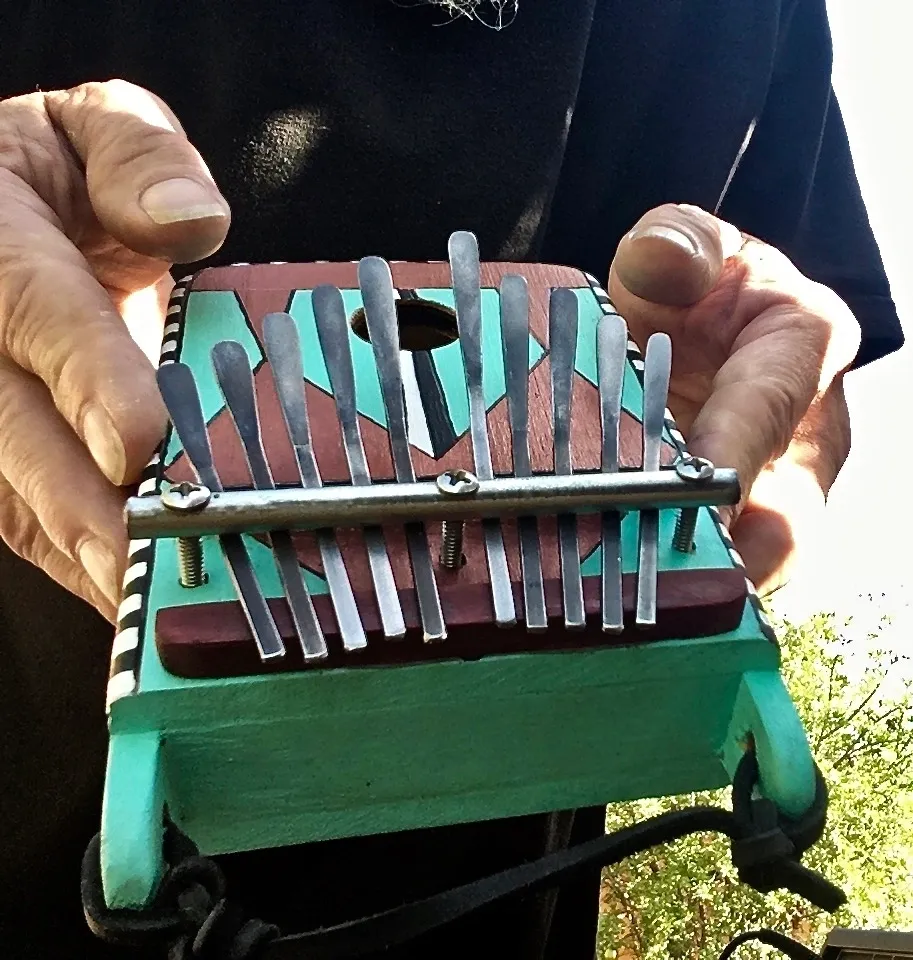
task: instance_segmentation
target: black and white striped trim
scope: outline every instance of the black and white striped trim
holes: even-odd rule
[[[736,549],[717,508],[707,507],[718,533],[725,546],[734,565],[745,573],[745,577],[749,601],[758,620],[760,628],[766,639],[775,644],[778,643],[776,634],[754,584],[748,576],[743,559]],[[589,274],[585,274],[587,280],[604,313],[608,315],[619,315],[609,296],[596,279]],[[665,413],[665,425],[679,456],[684,457],[688,455],[685,438],[678,428],[668,408]],[[636,343],[629,339],[627,345],[627,356],[643,387],[644,359]]]
[[[116,631],[112,647],[105,709],[109,712],[115,701],[136,692],[141,652],[140,641],[145,619],[154,550],[152,540],[132,540],[128,545],[128,567],[124,576],[120,605],[118,609]],[[183,320],[183,302],[192,276],[180,281],[173,289],[167,310],[160,353],[160,366],[174,362],[179,352]],[[137,496],[155,496],[161,489],[161,450],[149,462],[143,472],[137,491]]]

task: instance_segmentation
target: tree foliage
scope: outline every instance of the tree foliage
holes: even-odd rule
[[[913,929],[913,681],[903,676],[901,658],[878,649],[879,633],[862,640],[847,640],[832,615],[820,615],[801,625],[777,624],[783,655],[783,676],[805,725],[814,755],[831,791],[826,835],[802,860],[845,889],[849,903],[836,914],[826,914],[787,892],[762,895],[737,882],[726,838],[698,835],[642,854],[604,871],[598,960],[656,960],[668,958],[714,960],[731,937],[750,928],[772,927],[820,950],[827,932],[837,925]],[[611,832],[664,811],[705,803],[729,806],[729,790],[613,805],[607,812],[607,830]],[[750,943],[740,948],[739,959],[774,955],[768,948]]]

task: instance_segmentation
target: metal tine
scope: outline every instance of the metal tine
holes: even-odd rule
[[[553,407],[553,433],[555,474],[570,476],[573,472],[571,444],[571,425],[573,382],[576,356],[579,310],[576,294],[572,290],[560,288],[553,290],[550,296],[549,315],[549,346]],[[585,625],[585,613],[576,514],[566,513],[557,517],[564,612],[566,629],[583,629]]]
[[[516,477],[532,477],[528,438],[529,334],[529,315],[528,286],[525,278],[518,275],[506,275],[500,283],[500,307],[503,355],[511,433],[513,472]],[[537,519],[533,516],[517,518],[517,525],[523,582],[526,627],[528,631],[541,631],[547,629],[547,618]]]
[[[242,345],[235,341],[223,341],[212,347],[211,358],[216,377],[243,448],[255,488],[264,490],[276,489],[263,447],[259,419],[256,406],[254,380],[247,354]],[[291,535],[288,531],[272,531],[269,535],[275,561],[305,660],[325,659],[328,655],[327,646],[305,582]]]
[[[313,290],[312,303],[317,331],[333,394],[349,470],[353,486],[370,486],[371,479],[360,429],[356,401],[354,372],[349,340],[349,328],[341,293],[337,287],[322,284]],[[390,560],[381,527],[369,526],[362,531],[366,547],[383,629],[387,638],[402,639],[406,632],[404,617]]]
[[[369,338],[372,345],[379,378],[396,478],[400,482],[414,482],[415,476],[409,447],[400,357],[399,335],[391,271],[386,261],[377,257],[366,257],[358,263],[358,275]],[[446,640],[447,633],[424,524],[419,521],[404,525],[425,642]]]
[[[662,441],[671,369],[671,340],[667,334],[655,333],[649,338],[645,353],[643,401],[643,471],[656,471],[660,469]],[[652,509],[640,512],[638,578],[636,624],[641,628],[655,626],[657,599],[659,511]]]
[[[174,427],[185,453],[199,480],[214,493],[223,492],[223,487],[214,466],[207,428],[197,387],[190,369],[185,363],[177,362],[159,368],[157,372],[158,386]],[[284,657],[286,652],[280,633],[256,577],[247,549],[240,534],[223,534],[217,538],[246,620],[253,636],[260,658],[264,662]]]
[[[487,416],[483,387],[483,360],[482,356],[480,266],[478,244],[475,236],[471,232],[457,231],[450,236],[448,248],[456,310],[458,334],[465,369],[470,412],[470,429],[476,473],[479,480],[489,480],[494,478],[488,435]],[[508,563],[500,523],[497,519],[485,519],[482,524],[496,623],[502,627],[516,625],[516,613]]]
[[[619,431],[627,349],[627,325],[621,316],[615,314],[601,317],[597,329],[597,361],[601,416],[602,444],[601,467],[602,473],[617,473],[619,469]],[[621,537],[621,512],[613,510],[604,512],[601,517],[602,580],[602,630],[608,633],[620,633],[624,630],[623,615]]]
[[[284,312],[266,315],[263,322],[263,341],[287,433],[293,447],[302,488],[317,489],[323,486],[312,446],[306,400],[303,364],[300,339],[294,319]],[[367,644],[367,638],[342,555],[333,531],[326,528],[315,532],[326,578],[344,649],[348,651],[364,648]]]

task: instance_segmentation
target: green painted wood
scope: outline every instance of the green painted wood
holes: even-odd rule
[[[112,909],[133,908],[146,904],[152,897],[163,873],[162,830],[165,793],[160,734],[154,730],[131,732],[111,730],[102,814],[100,859],[105,901]]]
[[[116,703],[118,727],[162,731],[170,779],[169,810],[194,839],[210,852],[485,818],[720,786],[729,780],[720,754],[745,669],[776,674],[777,653],[768,642],[751,636],[748,616],[740,629],[725,637],[589,652],[494,658],[487,660],[218,681],[173,681],[172,690]],[[144,682],[167,676],[148,647],[144,665]]]
[[[778,671],[747,671],[742,678],[733,712],[732,720],[724,742],[724,761],[731,778],[751,737],[754,741],[760,775],[760,793],[774,800],[786,815],[797,818],[811,806],[815,797],[815,775],[812,756],[804,727]]]

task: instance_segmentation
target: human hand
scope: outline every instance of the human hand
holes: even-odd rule
[[[229,226],[229,211],[203,162],[168,107],[150,93],[120,80],[0,101],[0,524],[0,535],[9,547],[113,620],[126,556],[122,487],[135,482],[162,437],[167,418],[154,378],[172,264],[200,259],[219,249]]]
[[[843,374],[855,357],[860,341],[860,327],[846,304],[834,292],[804,276],[783,254],[696,207],[670,204],[653,209],[622,239],[611,267],[608,292],[641,350],[652,333],[662,330],[672,338],[673,358],[669,406],[693,453],[738,472],[744,496],[737,506],[720,510],[749,574],[762,596],[786,583],[799,553],[813,541],[822,521],[826,496],[850,452],[850,421],[843,390]]]

